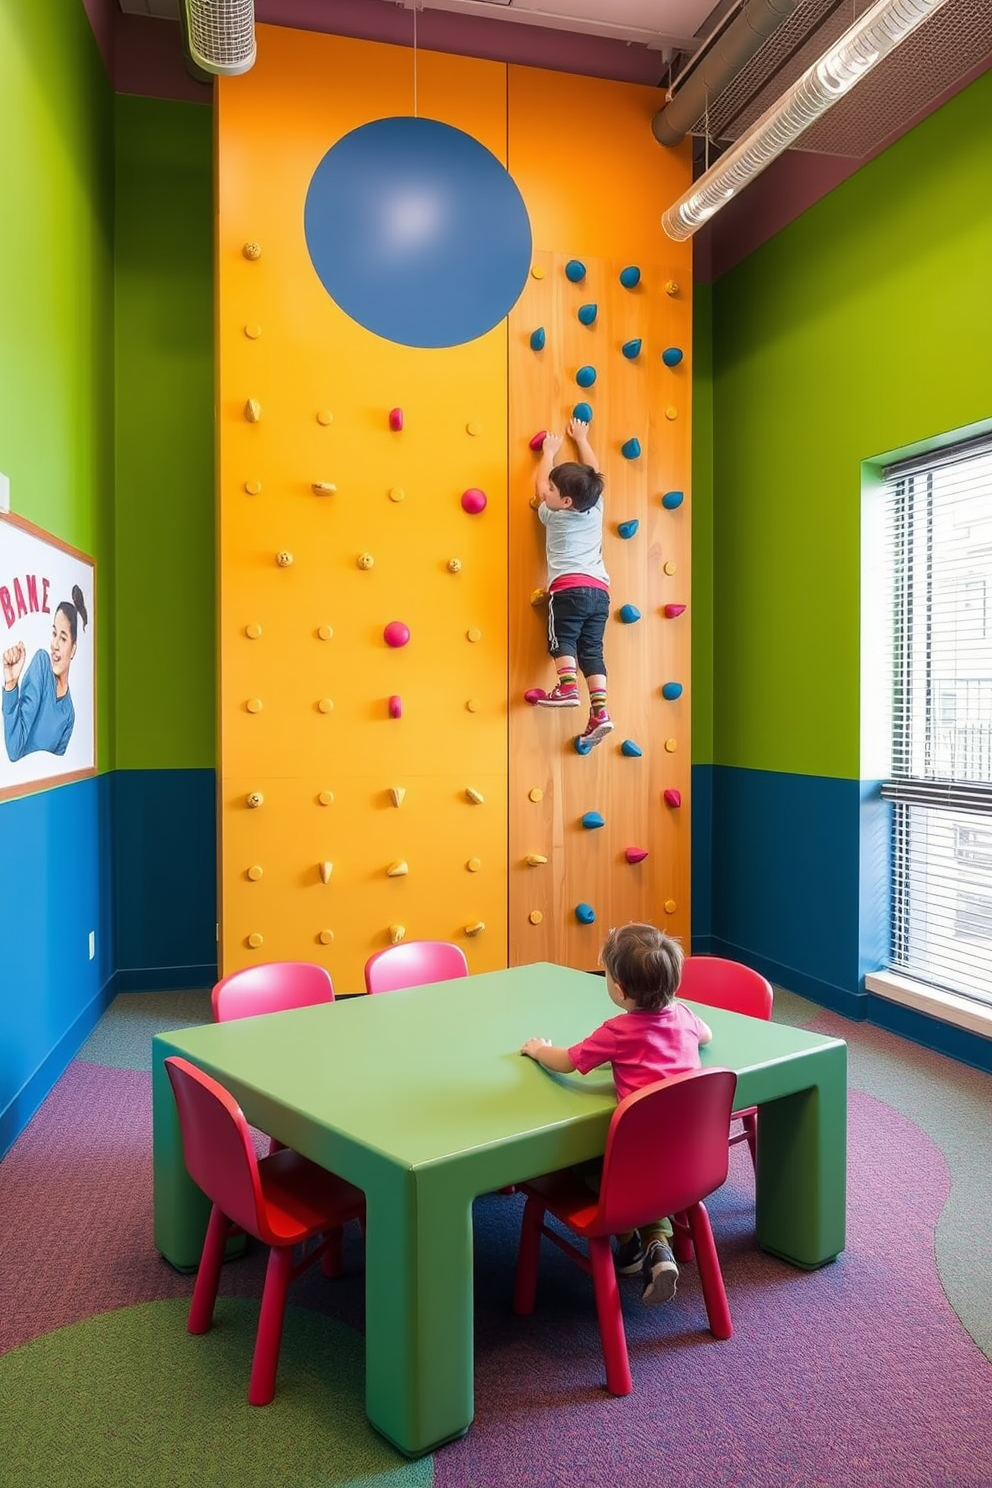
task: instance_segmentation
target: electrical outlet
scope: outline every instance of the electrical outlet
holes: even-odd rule
[[[91,930],[89,933],[88,942],[88,956],[90,960],[93,960],[95,956],[95,931]]]

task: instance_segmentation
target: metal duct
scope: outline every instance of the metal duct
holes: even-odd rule
[[[776,29],[802,4],[804,0],[746,0],[740,12],[688,78],[678,93],[652,120],[652,132],[661,144],[672,146],[680,143],[693,125],[705,111],[708,101],[717,96],[733,79]]]
[[[240,75],[251,69],[257,57],[254,30],[254,0],[180,0],[180,15],[185,46],[192,66],[202,74],[225,75]]]

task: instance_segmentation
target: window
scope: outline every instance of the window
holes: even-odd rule
[[[887,584],[891,607],[886,628],[891,729],[889,777],[883,783],[882,796],[893,804],[890,969],[933,987],[992,1006],[992,554],[992,441],[986,438],[887,468],[882,496]]]

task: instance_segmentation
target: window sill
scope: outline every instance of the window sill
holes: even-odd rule
[[[885,999],[920,1012],[982,1037],[992,1039],[992,1007],[985,1008],[970,1000],[945,991],[932,988],[890,971],[868,974],[864,979],[867,990]]]

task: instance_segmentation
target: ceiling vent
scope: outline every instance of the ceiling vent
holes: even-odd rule
[[[254,30],[254,0],[180,0],[180,14],[185,45],[192,67],[203,73],[217,75],[240,75],[251,69],[257,57]]]

